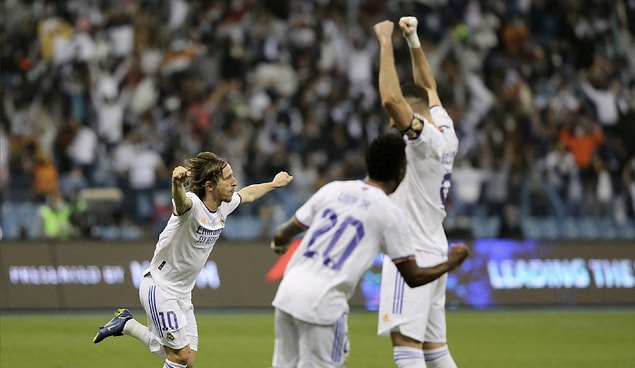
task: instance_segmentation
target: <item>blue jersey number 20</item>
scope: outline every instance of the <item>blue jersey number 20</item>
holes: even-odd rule
[[[314,259],[320,250],[316,249],[313,246],[316,240],[322,236],[326,236],[330,237],[327,245],[322,254],[322,261],[324,265],[338,271],[364,236],[364,227],[362,222],[347,215],[342,221],[339,221],[337,214],[330,209],[325,209],[322,214],[322,217],[328,219],[328,223],[315,231],[309,241],[304,256]],[[345,246],[344,250],[340,251],[343,245],[339,243],[341,236],[348,227],[353,227],[355,234]],[[333,259],[330,255],[340,253],[339,259]]]

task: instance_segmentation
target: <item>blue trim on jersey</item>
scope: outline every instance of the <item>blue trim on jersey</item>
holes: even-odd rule
[[[397,264],[398,263],[405,260],[414,259],[415,257],[414,253],[409,255],[405,256],[392,259],[391,259],[393,263]]]
[[[293,215],[293,221],[299,226],[304,228],[305,230],[309,228],[309,226],[300,221],[296,216],[297,215]]]

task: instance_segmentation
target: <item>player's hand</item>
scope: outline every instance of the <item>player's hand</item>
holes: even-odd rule
[[[276,245],[272,240],[270,246],[270,247],[276,254],[281,255],[286,253],[289,247],[288,244],[284,245]]]
[[[377,38],[379,42],[391,39],[394,29],[394,25],[392,21],[386,20],[374,25],[373,29]]]
[[[293,176],[292,176],[285,171],[281,171],[275,176],[272,182],[274,187],[276,188],[280,188],[286,186],[293,180]]]
[[[461,265],[469,255],[469,248],[463,243],[455,243],[450,246],[448,257],[448,261],[453,267],[453,269]]]
[[[401,30],[404,37],[406,38],[410,35],[412,34],[416,34],[417,30],[418,21],[416,17],[411,16],[407,16],[405,17],[401,17],[399,21],[399,26]]]
[[[183,183],[187,178],[187,177],[191,175],[190,171],[185,168],[186,167],[180,166],[178,166],[174,168],[172,175],[172,180],[175,185],[182,185]]]

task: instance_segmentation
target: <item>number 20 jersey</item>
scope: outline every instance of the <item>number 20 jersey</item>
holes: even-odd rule
[[[413,257],[414,253],[407,229],[402,223],[403,217],[399,210],[382,189],[361,180],[335,181],[325,185],[295,212],[294,219],[299,225],[307,229],[300,245],[291,258],[272,304],[278,308],[305,322],[323,325],[331,324],[349,310],[348,301],[353,294],[357,284],[376,256],[380,251],[386,254],[396,263]]]

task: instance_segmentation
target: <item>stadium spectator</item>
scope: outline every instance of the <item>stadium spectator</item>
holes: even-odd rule
[[[73,209],[69,205],[60,192],[58,191],[48,195],[45,202],[40,209],[39,213],[42,229],[42,233],[45,238],[55,240],[67,240],[73,238],[78,234],[76,229],[71,221],[71,217],[73,214]]]
[[[227,128],[230,121],[241,120],[244,129],[239,139],[253,143],[256,136],[271,133],[268,119],[281,121],[274,134],[286,153],[299,153],[303,161],[318,164],[315,185],[320,185],[327,174],[348,177],[360,174],[345,160],[363,154],[362,142],[383,132],[383,112],[372,89],[365,88],[360,96],[356,81],[368,82],[368,64],[363,69],[350,61],[350,45],[355,44],[366,56],[377,51],[367,34],[378,17],[396,17],[406,10],[419,17],[426,31],[420,41],[439,80],[440,92],[461,136],[460,156],[472,156],[482,148],[478,136],[489,128],[485,117],[498,114],[502,123],[511,112],[517,128],[514,143],[519,152],[530,152],[526,173],[538,173],[535,180],[545,180],[540,165],[554,146],[560,128],[580,120],[580,109],[597,124],[605,139],[596,149],[607,164],[614,187],[610,207],[618,206],[626,194],[620,175],[626,157],[615,149],[621,145],[630,151],[632,108],[635,65],[635,6],[632,1],[551,2],[539,0],[512,3],[477,1],[464,2],[442,1],[393,2],[351,3],[330,1],[272,2],[208,2],[182,0],[175,2],[142,1],[115,7],[112,2],[60,2],[52,3],[13,1],[3,2],[3,20],[0,57],[3,94],[0,114],[10,146],[11,175],[7,185],[13,199],[28,199],[30,159],[22,155],[25,141],[36,139],[43,148],[53,152],[58,170],[62,176],[75,165],[65,152],[76,131],[68,128],[68,119],[77,119],[78,126],[87,126],[98,134],[94,178],[87,176],[91,186],[108,184],[104,178],[115,178],[114,168],[107,167],[122,139],[145,116],[156,137],[149,138],[160,152],[165,167],[174,167],[179,161],[209,147],[228,157],[223,150],[235,146],[210,133],[209,126]],[[104,110],[90,98],[99,94],[103,78],[112,78],[118,94],[117,105]],[[327,162],[330,135],[336,125],[345,125],[341,155]],[[249,180],[255,174],[272,153],[264,150],[256,160],[245,160],[243,169]],[[407,53],[407,44],[395,38],[395,52],[401,57]],[[593,102],[599,92],[618,105]],[[213,100],[221,85],[231,85],[221,99]],[[262,92],[269,95],[271,106],[250,103],[263,101]],[[301,138],[305,131],[317,129],[308,143]],[[399,76],[406,75],[407,65],[397,67]],[[617,122],[611,125],[617,110]]]
[[[43,149],[38,147],[34,153],[33,172],[33,190],[34,200],[40,202],[44,202],[48,196],[58,192],[60,188],[59,173],[57,168],[54,163],[53,157],[44,151]]]

